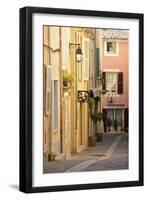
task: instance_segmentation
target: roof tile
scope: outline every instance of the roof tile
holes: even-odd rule
[[[127,30],[117,30],[107,29],[103,29],[102,36],[104,39],[114,39],[127,40],[129,36],[129,34]]]

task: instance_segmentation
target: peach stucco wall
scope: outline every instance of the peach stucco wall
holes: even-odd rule
[[[118,56],[105,56],[104,49],[104,40],[103,42],[103,48],[102,71],[106,70],[106,69],[110,70],[111,69],[115,70],[114,69],[121,71],[119,72],[123,72],[123,94],[116,95],[113,97],[114,101],[114,103],[119,104],[125,104],[125,107],[128,107],[128,84],[129,86],[128,77],[129,73],[128,64],[128,41],[118,41]],[[103,95],[103,107],[108,105],[108,95]]]

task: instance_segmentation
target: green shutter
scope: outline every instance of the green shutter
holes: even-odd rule
[[[96,53],[95,57],[96,61],[95,62],[95,78],[98,79],[99,75],[99,48],[96,48]]]

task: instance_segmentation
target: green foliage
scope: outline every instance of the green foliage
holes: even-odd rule
[[[92,112],[90,115],[91,119],[95,122],[93,123],[97,123],[99,120],[99,122],[103,120],[103,113],[101,112]]]
[[[97,111],[98,105],[99,100],[100,102],[100,97],[99,96],[97,97],[89,97],[88,104],[90,112],[93,110]]]
[[[94,98],[95,104],[95,111],[97,111],[98,105],[99,100],[100,102],[100,97],[99,96]]]
[[[90,112],[91,113],[94,108],[95,104],[94,98],[90,97],[88,100],[88,105]]]
[[[99,96],[97,97],[93,98],[95,97],[90,97],[88,101],[88,105],[90,113],[90,117],[95,124],[99,121],[103,120],[103,113],[99,112],[97,112],[98,104],[99,100],[100,102],[100,97]]]

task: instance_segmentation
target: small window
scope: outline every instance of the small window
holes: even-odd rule
[[[118,54],[117,49],[117,42],[106,42],[105,54],[108,55],[117,55]]]
[[[107,53],[116,53],[116,42],[107,42]]]

